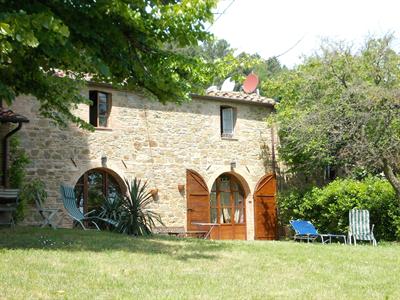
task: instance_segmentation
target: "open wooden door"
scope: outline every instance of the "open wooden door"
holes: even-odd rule
[[[194,225],[192,224],[198,222],[205,223],[210,223],[210,213],[209,192],[206,184],[204,180],[201,175],[196,172],[192,170],[187,170],[186,178],[187,210],[187,231],[207,231],[209,228],[206,226],[202,226]]]
[[[255,239],[268,240],[272,240],[277,239],[277,223],[276,200],[276,177],[273,173],[262,177],[258,183],[255,190],[254,195],[254,206],[255,228]]]

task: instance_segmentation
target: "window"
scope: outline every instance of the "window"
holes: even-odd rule
[[[111,110],[111,94],[97,91],[89,91],[89,99],[94,103],[90,106],[89,119],[89,123],[95,127],[108,127],[108,121]]]
[[[122,195],[122,191],[119,183],[118,182],[117,178],[110,173],[102,169],[92,169],[83,174],[79,179],[75,186],[75,192],[77,200],[77,205],[82,212],[86,213],[92,210],[98,210],[104,202],[104,196],[110,199],[114,199]]]
[[[223,174],[215,181],[210,194],[210,220],[212,223],[227,224],[245,224],[244,192],[239,182],[232,176],[228,174]]]
[[[224,137],[233,137],[236,120],[236,111],[234,108],[230,107],[221,107],[221,111],[220,115],[221,121],[221,136]]]

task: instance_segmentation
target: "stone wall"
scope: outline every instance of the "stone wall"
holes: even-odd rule
[[[269,159],[265,147],[271,148],[271,133],[264,118],[271,112],[271,108],[255,104],[206,100],[194,98],[191,102],[180,105],[172,104],[163,105],[158,102],[149,100],[138,94],[101,87],[92,87],[94,89],[112,93],[112,106],[109,129],[99,129],[94,132],[84,131],[73,125],[63,129],[55,126],[48,120],[38,115],[38,102],[32,97],[24,96],[17,99],[12,107],[14,111],[29,118],[31,123],[24,125],[19,135],[32,161],[28,171],[28,178],[39,178],[45,181],[49,197],[47,205],[52,207],[63,208],[59,196],[59,187],[62,182],[73,186],[82,174],[91,168],[104,167],[111,169],[124,179],[136,177],[148,180],[150,187],[158,189],[158,196],[153,208],[160,213],[165,224],[174,227],[186,225],[186,195],[178,191],[178,184],[186,184],[186,169],[193,169],[202,175],[210,188],[216,178],[222,173],[231,171],[231,162],[236,162],[235,172],[243,179],[245,187],[248,191],[246,207],[247,221],[247,235],[250,240],[254,235],[252,194],[258,180],[265,174],[271,172],[265,161]],[[220,132],[220,105],[228,105],[237,108],[237,120],[233,139],[222,139]],[[89,119],[89,107],[81,104],[75,113],[85,120]],[[59,226],[71,226],[71,219],[64,213],[59,220]],[[102,164],[102,156],[107,158],[106,165]],[[82,93],[88,95],[89,88]],[[33,216],[26,221],[33,222]]]

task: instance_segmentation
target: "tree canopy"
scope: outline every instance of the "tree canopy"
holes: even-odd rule
[[[209,80],[207,68],[199,57],[188,56],[166,49],[165,44],[174,42],[181,47],[195,44],[210,37],[204,27],[205,22],[210,22],[213,18],[211,10],[216,4],[216,0],[93,0],[89,1],[75,0],[32,1],[0,0],[0,99],[10,103],[20,94],[32,94],[39,100],[41,113],[61,124],[72,121],[83,127],[90,128],[88,124],[71,114],[71,108],[80,103],[88,103],[87,98],[80,95],[80,89],[89,75],[91,81],[112,83],[114,86],[132,89],[143,88],[157,97],[161,102],[172,101],[179,102],[189,98],[189,92],[195,92]],[[60,69],[67,76],[59,76]]]
[[[400,170],[400,57],[391,47],[392,37],[388,35],[381,38],[371,38],[357,51],[342,43],[326,42],[319,53],[306,59],[304,63],[293,70],[282,73],[278,78],[266,82],[263,87],[265,94],[280,99],[275,120],[278,125],[281,144],[280,155],[284,162],[295,171],[311,172],[329,165],[348,173],[361,168],[369,172],[384,174],[400,197],[400,183],[397,176]]]
[[[200,57],[205,62],[208,67],[209,80],[204,87],[205,88],[211,85],[221,86],[225,79],[231,77],[236,81],[236,85],[235,89],[239,89],[245,77],[253,72],[258,76],[261,82],[265,80],[270,79],[286,69],[286,67],[281,65],[279,61],[275,56],[267,59],[262,58],[259,54],[250,54],[243,52],[236,55],[235,53],[236,49],[232,48],[226,40],[220,39],[212,38],[198,45],[192,45],[182,48],[180,48],[175,45],[169,45],[170,48],[179,53],[183,53],[190,56]]]

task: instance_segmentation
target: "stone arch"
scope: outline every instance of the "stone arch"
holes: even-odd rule
[[[100,167],[96,168],[91,168],[81,174],[79,178],[74,184],[75,194],[78,207],[85,213],[94,209],[99,209],[104,201],[104,197],[111,198],[121,196],[127,193],[127,189],[126,184],[119,174],[113,170],[105,167]]]
[[[100,163],[95,163],[91,162],[90,164],[86,164],[79,166],[75,172],[73,172],[73,174],[70,179],[67,183],[68,185],[75,186],[81,176],[87,172],[95,169],[102,170],[114,176],[118,181],[122,188],[126,189],[125,179],[129,179],[128,178],[125,174],[119,167],[114,164],[109,164],[106,166],[104,166]]]
[[[252,185],[249,185],[249,182],[251,182],[250,178],[245,178],[247,177],[242,174],[246,174],[245,170],[242,168],[235,168],[235,170],[231,170],[230,167],[226,166],[218,169],[210,176],[208,181],[207,182],[207,186],[209,191],[210,191],[215,181],[221,174],[225,173],[233,175],[234,177],[238,179],[242,186],[247,197],[253,193],[253,189]]]

